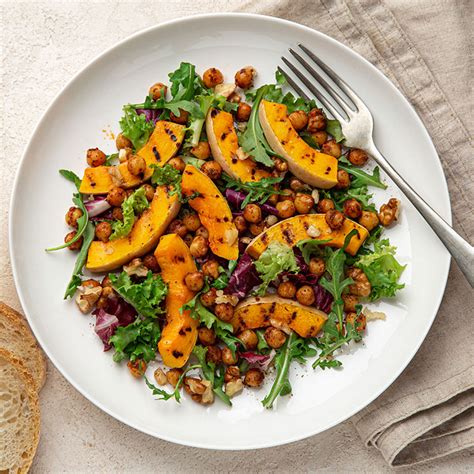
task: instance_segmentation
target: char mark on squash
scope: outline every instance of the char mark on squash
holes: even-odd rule
[[[167,128],[165,128],[165,133],[168,134],[173,142],[177,142],[177,138],[173,131]]]
[[[183,356],[183,353],[179,351],[175,350],[174,351],[173,349],[172,354],[175,358],[179,358]]]
[[[282,232],[283,237],[287,244],[291,245],[293,241],[293,236],[291,232],[288,228],[285,228]]]
[[[153,147],[152,150],[154,155],[157,160],[157,161],[161,161],[161,158],[159,153],[157,149],[155,148],[157,147]]]
[[[220,112],[216,109],[213,109],[211,112],[211,116],[212,118],[216,117],[219,113]]]

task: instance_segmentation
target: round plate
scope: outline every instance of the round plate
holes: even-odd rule
[[[268,389],[270,381],[259,391],[248,391],[234,398],[234,406],[230,410],[218,401],[208,408],[198,405],[185,396],[182,403],[156,401],[143,382],[129,376],[127,368],[112,361],[111,353],[102,353],[102,344],[93,331],[93,317],[80,315],[74,303],[62,299],[76,256],[67,250],[48,254],[43,249],[61,241],[67,230],[63,219],[74,187],[57,173],[60,168],[72,169],[81,176],[85,165],[85,149],[97,146],[111,153],[115,149],[109,130],[117,131],[123,103],[142,101],[150,85],[158,81],[166,82],[168,72],[174,70],[182,60],[194,63],[200,73],[212,65],[222,70],[230,83],[237,68],[250,64],[259,71],[258,84],[274,81],[274,72],[287,48],[302,42],[313,50],[353,86],[374,113],[375,141],[400,172],[446,219],[450,220],[450,208],[446,183],[439,160],[426,130],[410,105],[387,79],[367,61],[335,40],[308,28],[278,19],[254,15],[219,14],[197,16],[169,22],[136,34],[101,55],[76,76],[55,99],[40,121],[27,147],[18,171],[10,212],[10,245],[14,276],[21,302],[36,337],[57,368],[87,398],[112,416],[137,429],[163,439],[191,446],[220,449],[253,449],[287,443],[318,433],[343,421],[370,403],[390,385],[412,359],[432,324],[444,291],[449,265],[448,254],[412,206],[401,196],[403,208],[399,223],[386,233],[398,248],[399,260],[408,265],[403,277],[406,287],[394,301],[381,303],[377,306],[388,315],[386,320],[370,323],[365,341],[342,356],[343,370],[309,371],[296,367],[290,372],[294,395],[279,400],[277,410],[264,410],[260,402]],[[392,186],[376,195],[378,205],[399,192]],[[427,262],[436,261],[436,272]]]

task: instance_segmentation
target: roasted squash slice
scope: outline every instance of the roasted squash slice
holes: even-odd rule
[[[166,324],[163,329],[161,338],[158,344],[158,349],[165,365],[175,368],[180,368],[186,363],[196,342],[198,321],[192,318],[189,310],[180,313],[180,308],[191,300],[195,294],[185,285],[184,278],[188,273],[197,271],[195,263],[185,242],[176,234],[168,234],[161,238],[154,254],[160,266],[162,278],[168,285],[168,293],[166,299]]]
[[[80,192],[87,194],[107,194],[112,187],[117,186],[128,188],[136,186],[150,178],[153,173],[153,169],[149,166],[153,164],[162,166],[177,153],[182,143],[185,133],[185,126],[165,121],[158,121],[153,132],[145,146],[136,153],[145,159],[147,167],[143,177],[132,175],[128,170],[127,163],[122,163],[116,166],[102,166],[91,168],[86,168],[80,187]]]
[[[263,232],[250,242],[246,250],[256,260],[272,241],[278,241],[291,247],[295,246],[299,241],[311,238],[315,238],[319,240],[325,240],[330,239],[325,245],[333,247],[341,248],[347,235],[355,228],[358,233],[352,237],[346,249],[347,254],[355,255],[369,234],[366,228],[351,220],[346,218],[340,230],[332,230],[328,225],[325,219],[325,214],[306,214],[289,218],[279,222],[267,230]],[[317,234],[317,237],[310,236]]]
[[[93,241],[89,249],[86,268],[93,272],[100,272],[113,270],[128,262],[133,258],[141,256],[151,251],[156,245],[160,237],[178,213],[180,208],[180,203],[176,195],[169,196],[166,187],[162,186],[157,188],[153,199],[149,208],[144,211],[135,223],[129,235],[125,237],[107,242]]]
[[[233,220],[232,213],[226,200],[212,180],[198,169],[191,165],[187,165],[183,173],[182,182],[181,186],[183,195],[189,198],[197,193],[197,197],[190,199],[189,203],[192,208],[198,212],[202,225],[209,231],[209,245],[214,254],[228,260],[233,260],[237,259],[239,254],[238,247],[238,232]]]
[[[335,157],[321,153],[309,146],[298,134],[292,125],[288,117],[286,105],[263,100],[259,107],[259,119],[263,129],[266,138],[271,148],[277,153],[287,160],[289,169],[294,175],[310,185],[320,188],[327,189],[331,188],[337,184],[338,161]]]
[[[206,131],[213,157],[221,166],[225,173],[244,182],[257,181],[270,175],[267,171],[259,169],[256,164],[250,157],[244,160],[237,158],[237,151],[239,147],[237,135],[234,126],[234,120],[232,114],[218,109],[211,109],[207,116],[206,123]]]
[[[246,329],[255,329],[272,325],[277,326],[282,325],[288,327],[304,338],[317,336],[327,319],[327,315],[323,312],[317,309],[302,305],[295,301],[274,296],[249,298],[241,302],[235,309],[233,318],[231,321],[235,333],[237,333]]]

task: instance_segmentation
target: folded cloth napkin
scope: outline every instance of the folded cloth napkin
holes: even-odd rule
[[[474,446],[474,378],[472,333],[474,312],[474,293],[456,266],[452,264],[446,293],[438,315],[429,335],[411,364],[390,388],[369,406],[351,419],[365,444],[378,449],[391,466],[406,466],[441,457]],[[470,211],[474,196],[474,161],[468,132],[455,112],[424,61],[385,3],[380,0],[315,0],[311,2],[294,0],[249,0],[242,9],[289,19],[306,25],[328,34],[356,50],[386,74],[415,107],[430,133],[441,159],[449,185],[455,228],[467,238],[474,236],[474,214]],[[420,7],[431,6],[418,19],[422,28],[427,16],[441,6],[438,1],[420,2]],[[438,41],[450,41],[462,31],[441,31],[445,35]],[[469,0],[453,3],[452,7],[469,12]]]

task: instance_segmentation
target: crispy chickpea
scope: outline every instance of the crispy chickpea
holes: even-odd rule
[[[348,189],[351,183],[350,176],[348,172],[342,169],[339,169],[337,173],[337,181],[338,181],[335,187],[337,189]]]
[[[254,236],[256,236],[262,233],[265,229],[265,223],[266,222],[262,221],[258,223],[254,223],[250,224],[249,229],[250,233]]]
[[[127,167],[128,171],[133,175],[136,176],[140,175],[144,173],[146,169],[146,163],[143,157],[135,154],[131,156],[127,162]]]
[[[360,217],[362,213],[362,208],[361,203],[357,200],[353,198],[352,198],[345,201],[344,200],[343,207],[343,211],[346,216],[352,219],[356,219]]]
[[[243,89],[248,89],[253,85],[253,81],[256,74],[256,70],[250,66],[248,66],[243,68],[236,72],[235,77],[235,84],[239,87]]]
[[[344,214],[339,211],[335,210],[329,210],[325,215],[325,219],[327,224],[328,224],[331,229],[336,230],[341,228],[345,220],[345,218]]]
[[[207,229],[203,226],[202,225],[196,230],[195,235],[196,236],[201,236],[208,240],[209,237],[209,233]]]
[[[356,312],[352,312],[348,313],[345,320],[346,324],[353,324],[357,332],[361,333],[365,331],[366,327],[366,316],[362,313],[360,313],[358,317]]]
[[[198,143],[195,147],[191,148],[191,152],[196,158],[200,159],[205,160],[209,158],[211,154],[209,143],[203,141]]]
[[[296,287],[293,283],[288,281],[289,282],[284,282],[280,283],[277,289],[277,292],[280,297],[285,298],[293,299],[295,297],[296,291]]]
[[[314,200],[311,196],[311,195],[303,193],[297,193],[294,202],[295,207],[296,211],[300,214],[307,214],[313,208],[314,204]]]
[[[132,148],[132,146],[133,146],[131,141],[121,133],[119,133],[116,138],[116,144],[117,150],[119,150],[127,148]]]
[[[270,227],[274,225],[278,222],[278,217],[274,215],[268,215],[264,220],[264,224],[266,227]]]
[[[367,161],[369,157],[368,157],[367,153],[363,150],[354,148],[350,150],[348,157],[348,159],[350,163],[356,166],[363,166]]]
[[[126,192],[123,188],[119,187],[113,187],[109,192],[106,198],[107,202],[112,206],[116,206],[117,207],[121,206],[123,202],[126,198],[127,196]]]
[[[222,360],[222,354],[221,350],[218,346],[214,345],[212,345],[207,347],[206,358],[207,362],[211,362],[217,364],[221,362]]]
[[[275,169],[280,173],[285,173],[287,170],[288,172],[288,163],[284,160],[280,158],[274,158],[274,161],[273,159]]]
[[[262,219],[262,214],[261,209],[258,205],[254,204],[247,204],[244,209],[243,214],[244,219],[248,222],[253,223],[257,223],[261,221]]]
[[[243,234],[247,229],[247,222],[244,217],[239,215],[240,216],[236,216],[233,221],[239,233],[239,234]]]
[[[288,189],[284,189],[280,192],[283,193],[279,195],[279,201],[285,201],[287,200],[294,201],[296,194],[292,189],[290,189],[286,188]]]
[[[146,268],[154,273],[158,273],[160,271],[160,267],[156,258],[153,254],[148,254],[150,255],[146,255],[143,259],[143,263]]]
[[[168,233],[174,233],[178,235],[182,238],[184,238],[188,232],[188,228],[184,225],[183,221],[179,219],[174,219],[176,220],[172,221],[168,228]]]
[[[193,257],[197,258],[204,257],[208,251],[209,245],[208,246],[208,241],[204,237],[198,236],[193,238],[193,240],[190,246],[190,252]]]
[[[223,75],[220,70],[219,70],[215,68],[208,68],[203,74],[203,81],[204,85],[208,88],[213,88],[217,85],[223,83],[224,79]]]
[[[203,273],[199,271],[194,271],[196,272],[191,272],[186,274],[184,281],[189,290],[196,292],[201,290],[204,285],[204,278]]]
[[[245,331],[240,332],[237,336],[237,338],[241,340],[241,341],[247,350],[252,350],[256,348],[258,344],[258,339],[257,335],[254,330],[248,329],[243,330]]]
[[[274,349],[280,348],[286,341],[286,334],[281,330],[277,328],[270,326],[265,330],[264,335],[265,340],[270,347]]]
[[[182,221],[183,223],[186,227],[189,232],[195,232],[201,226],[201,222],[199,216],[194,212],[188,212],[184,214]]]
[[[244,384],[250,387],[254,387],[254,388],[258,387],[262,384],[264,379],[264,375],[262,371],[260,369],[254,368],[250,368],[245,375],[244,380]]]
[[[233,92],[232,95],[231,93],[227,99],[228,102],[235,103],[240,103],[241,101],[241,97],[237,92]]]
[[[162,96],[165,97],[167,93],[167,87],[162,83],[159,83],[159,82],[152,85],[149,90],[149,95],[151,95],[153,100],[157,100],[161,98]]]
[[[226,346],[222,349],[222,362],[227,365],[232,365],[237,363],[238,362],[238,358],[236,354],[234,355],[230,349]]]
[[[132,376],[139,378],[143,376],[146,370],[147,366],[146,362],[142,359],[137,359],[134,361],[128,361],[127,365]]]
[[[123,221],[123,212],[121,208],[122,207],[114,207],[112,208],[112,212],[111,214],[113,219],[116,220]]]
[[[95,228],[95,235],[97,239],[103,242],[108,242],[110,237],[112,233],[112,227],[110,223],[105,221],[102,221],[97,224]]]
[[[79,250],[82,246],[83,241],[83,237],[81,236],[77,241],[70,245],[68,247],[69,250],[74,251]],[[75,236],[77,232],[76,231],[72,231],[65,236],[64,242],[67,243],[71,241]]]
[[[360,224],[366,228],[369,232],[379,225],[379,219],[377,213],[372,211],[367,211],[363,210],[359,219],[359,224]]]
[[[313,304],[315,300],[315,296],[314,291],[312,287],[308,285],[304,285],[297,290],[296,294],[296,298],[299,303],[306,306],[309,306]]]
[[[101,282],[101,286],[104,288],[108,287],[112,288],[112,283],[110,277],[108,275],[104,276],[104,277]]]
[[[307,113],[302,110],[299,110],[292,112],[288,117],[293,127],[296,131],[300,131],[302,130],[307,126],[308,122],[308,117]]]
[[[321,131],[313,132],[311,135],[313,139],[320,147],[326,142],[328,137],[327,133],[323,130],[319,130]]]
[[[183,172],[186,166],[186,165],[183,159],[179,157],[174,157],[169,160],[168,163],[170,165],[178,171],[181,172]]]
[[[280,197],[279,194],[272,194],[267,201],[267,203],[273,206],[275,206],[277,202],[278,202]]]
[[[348,294],[344,294],[343,293],[342,298],[344,305],[344,311],[348,313],[350,312],[354,312],[356,311],[356,307],[359,303],[359,298],[355,295]]]
[[[389,226],[398,219],[400,201],[392,197],[387,204],[383,204],[380,209],[378,216],[381,224],[385,227]]]
[[[236,117],[237,121],[241,122],[245,122],[248,121],[251,113],[251,106],[248,104],[244,102],[240,102],[236,113]]]
[[[186,234],[183,238],[183,240],[188,247],[190,247],[191,244],[194,238],[195,237],[191,234]]]
[[[318,212],[322,213],[326,213],[331,210],[335,210],[335,205],[333,200],[326,198],[324,198],[318,202],[317,207]]]
[[[326,129],[326,124],[327,122],[324,114],[322,110],[317,108],[313,108],[309,113],[308,119],[307,130],[311,133]]]
[[[88,149],[87,152],[87,162],[90,167],[96,167],[104,165],[106,161],[106,154],[97,148],[93,148],[95,149]]]
[[[171,112],[170,115],[170,121],[171,121],[178,124],[185,125],[187,124],[189,116],[189,112],[185,110],[181,109],[179,109],[179,115],[175,115],[175,114]]]
[[[206,327],[200,327],[198,330],[198,338],[200,343],[206,346],[214,345],[216,341],[216,335],[214,331],[213,330]]]
[[[78,225],[77,220],[81,217],[83,216],[83,212],[80,208],[74,207],[70,207],[67,213],[66,212],[65,220],[66,222],[70,227],[77,228]]]
[[[222,174],[222,168],[219,163],[216,163],[218,162],[211,160],[213,161],[208,161],[203,164],[200,170],[212,180],[214,181],[219,180]]]
[[[155,190],[153,186],[149,184],[144,184],[142,187],[144,188],[145,192],[146,199],[150,202],[152,201],[155,193]]]
[[[306,186],[302,181],[297,178],[294,177],[290,179],[290,188],[294,191],[296,192],[301,191],[306,188]]]
[[[200,296],[201,303],[206,307],[210,308],[211,307],[215,304],[216,298],[217,297],[216,292],[217,292],[216,288],[211,288],[210,290]]]
[[[215,315],[221,320],[225,322],[229,322],[232,318],[234,313],[234,309],[232,305],[229,303],[221,303],[216,305],[214,309]]]
[[[295,214],[296,210],[296,208],[294,202],[290,200],[285,200],[277,203],[276,208],[278,212],[278,216],[282,219],[285,219],[291,217]]]
[[[363,271],[359,268],[351,267],[346,272],[347,276],[355,282],[349,286],[349,292],[354,295],[359,296],[366,297],[370,295],[371,291],[371,285],[367,277]]]
[[[207,276],[212,279],[217,279],[219,275],[219,263],[215,260],[211,259],[203,263],[203,264],[201,268],[202,271],[205,276]]]
[[[179,379],[183,373],[183,370],[179,368],[175,368],[171,369],[166,372],[166,376],[168,383],[174,387],[176,387],[177,384]]]
[[[322,152],[329,155],[339,158],[341,156],[342,150],[341,145],[338,143],[333,139],[328,141],[322,145]]]
[[[324,260],[321,258],[317,258],[315,257],[310,259],[309,265],[309,269],[310,273],[311,273],[318,276],[322,276],[326,270],[326,266]]]
[[[240,370],[238,366],[232,365],[228,367],[227,368],[224,375],[224,380],[226,383],[234,379],[236,379],[240,378]]]

